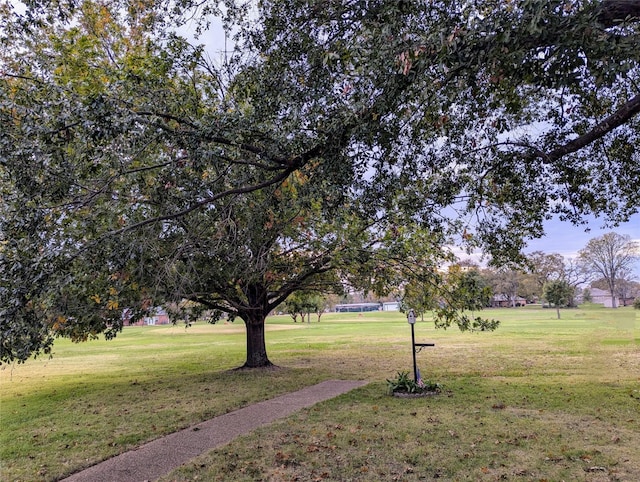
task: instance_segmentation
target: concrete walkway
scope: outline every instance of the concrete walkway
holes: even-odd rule
[[[143,445],[137,449],[127,452],[98,464],[64,479],[65,482],[141,482],[155,480],[195,457],[211,449],[229,442],[238,436],[291,414],[296,411],[334,397],[366,384],[365,381],[330,380],[234,411]]]

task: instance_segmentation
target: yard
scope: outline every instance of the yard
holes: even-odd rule
[[[423,377],[445,385],[440,396],[416,399],[398,399],[386,395],[386,379],[411,368],[410,329],[402,314],[395,312],[325,314],[320,323],[294,324],[287,315],[268,319],[267,346],[271,359],[279,368],[266,371],[231,371],[244,362],[244,329],[240,323],[185,327],[169,326],[129,327],[114,341],[97,340],[77,345],[59,339],[53,359],[39,358],[22,365],[2,366],[0,455],[3,481],[55,480],[152,439],[237,408],[331,378],[368,379],[367,386],[284,419],[200,457],[162,480],[484,480],[640,480],[640,327],[637,313],[629,308],[613,310],[592,306],[563,311],[559,321],[554,311],[534,307],[488,310],[485,315],[503,320],[499,329],[491,334],[434,330],[429,322],[416,323],[416,341],[436,343],[417,355]]]

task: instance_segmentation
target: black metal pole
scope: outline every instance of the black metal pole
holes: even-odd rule
[[[417,369],[416,354],[415,345],[414,324],[411,324],[412,349],[413,363],[414,380],[416,383],[418,382]]]

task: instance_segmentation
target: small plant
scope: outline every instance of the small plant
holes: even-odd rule
[[[408,371],[397,372],[397,377],[394,379],[387,379],[389,393],[398,392],[414,393],[418,387],[416,382],[411,378]]]
[[[639,297],[635,299],[633,305],[634,309],[636,309],[640,310],[640,297]]]
[[[440,384],[434,382],[426,381],[426,382],[419,378],[417,382],[411,377],[408,371],[403,371],[401,372],[397,372],[397,377],[394,379],[387,379],[387,385],[389,394],[400,393],[414,394],[427,393],[437,393],[441,392],[442,388]]]

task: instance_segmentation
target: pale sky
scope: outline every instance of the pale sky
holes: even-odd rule
[[[633,241],[640,243],[640,214],[635,214],[628,222],[616,227],[602,228],[603,222],[591,216],[588,226],[575,226],[567,222],[562,222],[556,219],[547,222],[545,228],[547,235],[540,239],[530,241],[525,252],[540,251],[547,253],[557,253],[562,255],[566,258],[575,258],[579,250],[585,247],[589,240],[603,235],[610,232],[614,232],[621,235],[629,235]],[[640,281],[640,261],[635,263],[634,272],[636,281]],[[584,232],[589,227],[590,231]]]
[[[539,239],[530,240],[523,252],[528,253],[535,251],[541,251],[547,254],[560,254],[566,259],[577,257],[578,252],[586,246],[590,239],[598,237],[610,232],[614,232],[621,235],[629,235],[632,241],[640,242],[640,214],[636,214],[629,221],[617,227],[603,228],[603,222],[593,216],[589,217],[589,224],[582,226],[576,226],[568,222],[564,222],[557,219],[549,220],[545,224],[546,235]],[[453,248],[454,252],[460,260],[472,259],[482,265],[486,264],[487,259],[483,259],[479,252],[469,255],[459,248]],[[635,280],[640,282],[640,259],[634,267]]]
[[[560,221],[556,219],[547,222],[545,226],[547,235],[543,238],[529,242],[527,252],[539,250],[549,253],[558,253],[566,257],[575,257],[580,249],[584,248],[590,239],[601,236],[607,233],[612,232],[622,235],[628,235],[635,241],[640,242],[640,214],[635,214],[630,221],[617,227],[602,228],[603,221],[590,217],[589,225],[583,226],[575,226],[570,223]],[[589,227],[590,231],[584,232]]]

